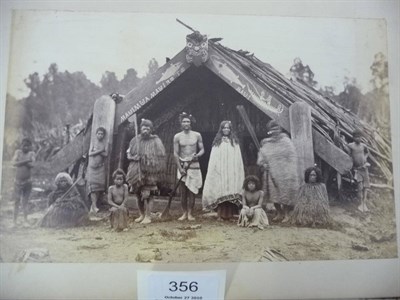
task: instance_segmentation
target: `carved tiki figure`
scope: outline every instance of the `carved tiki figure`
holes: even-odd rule
[[[196,66],[199,66],[207,61],[208,57],[208,40],[206,35],[202,35],[200,32],[196,31],[186,36],[186,59],[188,63],[192,63]]]

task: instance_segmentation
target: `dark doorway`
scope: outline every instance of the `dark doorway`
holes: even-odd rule
[[[205,150],[205,154],[200,159],[200,165],[204,183],[207,173],[207,169],[213,140],[219,128],[221,121],[230,119],[239,138],[246,175],[251,174],[258,175],[258,168],[256,164],[258,150],[254,144],[236,108],[237,105],[243,105],[253,125],[259,140],[265,137],[265,125],[270,119],[235,90],[206,68],[200,67],[189,70],[156,97],[149,106],[144,108],[139,114],[138,119],[145,118],[153,120],[156,126],[156,133],[163,141],[167,154],[167,175],[166,185],[170,187],[174,186],[177,180],[176,166],[173,155],[173,136],[181,130],[178,120],[179,113],[184,111],[193,115],[197,121],[191,125],[193,130],[201,133]],[[132,136],[132,131],[127,136],[126,144]],[[128,168],[126,161],[123,168]]]
[[[204,181],[206,177],[208,165],[209,160],[212,146],[212,143],[215,136],[215,133],[211,132],[200,132],[202,136],[204,147],[205,152],[203,156],[199,159],[202,176]]]

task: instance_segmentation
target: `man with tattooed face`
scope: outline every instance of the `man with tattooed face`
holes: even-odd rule
[[[127,174],[127,181],[129,185],[131,193],[135,193],[137,197],[137,202],[140,215],[135,221],[135,222],[143,224],[151,223],[151,211],[153,203],[153,196],[158,189],[157,184],[162,178],[165,171],[166,163],[166,156],[165,149],[161,140],[157,135],[152,134],[153,128],[153,124],[150,120],[142,119],[140,126],[140,134],[132,139],[130,142],[129,148],[127,151],[127,157],[130,162]]]

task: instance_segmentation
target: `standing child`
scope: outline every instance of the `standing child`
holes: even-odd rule
[[[358,207],[359,211],[365,212],[369,210],[366,204],[367,192],[370,186],[368,168],[370,164],[366,161],[369,155],[369,151],[366,145],[361,142],[362,136],[362,132],[358,129],[353,132],[353,140],[355,141],[347,145],[346,150],[351,157],[353,161],[354,180],[357,182],[357,197],[360,204]]]
[[[28,215],[27,207],[29,199],[30,194],[32,189],[31,174],[31,169],[33,168],[33,164],[35,160],[35,154],[32,150],[32,143],[28,138],[23,138],[21,145],[21,149],[17,149],[14,155],[13,160],[13,165],[16,169],[16,172],[14,184],[14,195],[15,199],[14,214],[14,223],[16,226],[20,203],[22,202],[22,207],[24,218],[25,223],[27,223],[27,213]]]
[[[238,223],[239,226],[248,227],[257,227],[260,229],[264,229],[264,227],[269,225],[268,219],[266,214],[262,207],[264,193],[261,189],[260,182],[258,178],[254,175],[250,175],[245,178],[243,185],[242,204],[243,206],[240,213]]]
[[[328,196],[325,184],[322,181],[321,169],[315,167],[311,167],[306,169],[304,177],[306,182],[300,188],[298,192],[295,206],[290,218],[290,223],[295,225],[310,226],[324,226],[328,225],[330,221]]]
[[[108,155],[106,146],[105,141],[106,129],[103,127],[98,127],[96,131],[96,140],[92,148],[89,152],[88,177],[88,186],[90,198],[92,203],[91,205],[90,212],[95,213],[99,210],[97,206],[98,201],[103,194],[105,190],[106,174],[105,161]]]
[[[128,228],[128,212],[125,206],[128,196],[128,185],[124,183],[126,179],[126,176],[122,169],[117,169],[113,174],[114,185],[110,186],[108,190],[108,202],[111,207],[110,211],[111,211],[110,219],[111,227],[118,231],[120,231]]]

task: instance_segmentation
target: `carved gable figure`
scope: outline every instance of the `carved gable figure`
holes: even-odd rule
[[[186,59],[188,63],[192,63],[196,66],[199,66],[207,61],[208,57],[208,40],[206,35],[202,35],[200,32],[196,31],[186,36]]]

